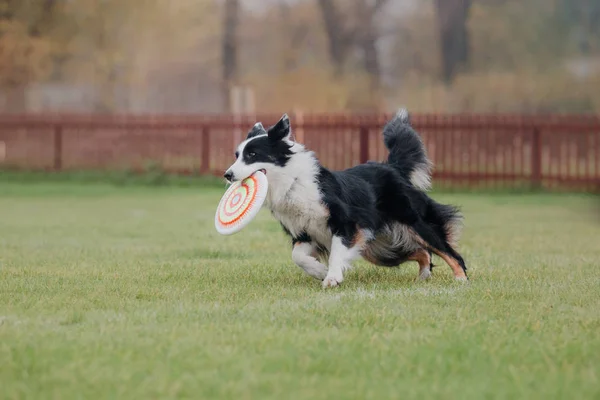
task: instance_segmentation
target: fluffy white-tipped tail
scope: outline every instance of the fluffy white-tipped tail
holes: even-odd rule
[[[406,124],[410,124],[410,116],[408,110],[405,108],[399,108],[396,113],[395,118]]]
[[[431,174],[432,164],[427,157],[425,147],[419,135],[410,125],[410,115],[406,108],[400,108],[392,119],[386,125],[383,132],[384,138],[384,142],[389,151],[388,163],[396,167],[400,172],[406,176],[415,188],[425,191],[431,189]]]

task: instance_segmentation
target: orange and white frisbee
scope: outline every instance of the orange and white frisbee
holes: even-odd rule
[[[261,171],[257,171],[246,179],[232,183],[219,202],[215,216],[215,227],[218,232],[223,235],[230,235],[238,232],[250,223],[251,220],[255,218],[264,202],[268,191],[268,181],[265,174]]]

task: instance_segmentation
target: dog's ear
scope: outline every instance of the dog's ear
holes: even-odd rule
[[[291,132],[290,123],[288,115],[284,114],[278,122],[274,125],[268,129],[268,135],[269,139],[274,140],[272,141],[287,140],[290,138]]]
[[[257,136],[262,134],[266,134],[267,133],[261,122],[257,122],[248,133],[247,135],[247,139],[249,139]]]

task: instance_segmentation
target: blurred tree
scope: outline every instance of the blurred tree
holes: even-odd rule
[[[62,26],[64,37],[64,50],[67,59],[62,74],[68,76],[71,83],[82,83],[97,88],[99,93],[96,99],[95,110],[101,112],[108,112],[115,109],[116,91],[121,84],[129,79],[128,59],[123,45],[127,42],[125,33],[135,12],[148,12],[156,6],[156,0],[146,0],[145,7],[141,10],[134,4],[117,0],[104,0],[100,2],[93,0],[79,0],[75,2],[69,2],[65,9],[67,20]],[[144,29],[141,25],[137,29]]]
[[[55,49],[51,40],[46,34],[46,23],[54,8],[54,2],[35,2],[31,0],[0,0],[0,86],[4,87],[7,94],[5,111],[24,111],[26,105],[25,90],[28,84],[35,81],[47,78],[52,70],[52,57]]]
[[[369,84],[365,87],[360,84],[361,90],[352,91],[349,107],[355,107],[359,109],[378,109],[381,104],[381,76],[382,72],[378,47],[378,42],[381,37],[379,26],[380,13],[389,0],[358,0],[346,1],[346,7],[342,7],[333,0],[319,0],[318,2],[329,44],[329,58],[334,67],[335,76],[339,78],[348,73],[355,75],[352,55],[360,54],[358,70],[369,78]],[[352,80],[356,81],[355,76]]]
[[[373,110],[396,95],[427,110],[575,110],[597,108],[600,98],[586,82],[598,82],[597,56],[600,52],[600,0],[201,0],[145,0],[141,2],[115,0],[0,0],[0,84],[12,107],[21,111],[25,99],[37,93],[72,104],[82,97],[88,103],[97,96],[95,110],[175,111],[222,110],[228,106],[230,84],[253,84],[259,109],[279,112],[281,108],[312,110]],[[53,81],[52,85],[33,85]],[[573,79],[582,83],[573,87]]]
[[[345,23],[345,17],[339,10],[335,0],[318,0],[318,1],[326,31],[329,45],[329,56],[330,60],[333,65],[336,76],[341,76],[344,71],[344,67],[349,50],[354,40],[354,36],[355,32],[347,27]]]
[[[600,50],[600,0],[559,0],[556,10],[557,16],[567,27],[568,32],[574,35],[576,39],[578,51],[583,55],[587,55]]]
[[[223,93],[225,104],[225,110],[230,110],[231,108],[229,92],[232,85],[236,83],[236,79],[238,76],[238,34],[240,7],[239,0],[225,0],[222,37],[222,69]]]
[[[452,83],[456,74],[459,70],[467,65],[469,58],[469,33],[467,27],[467,22],[471,5],[471,0],[435,0],[435,6],[437,14],[438,23],[439,41],[441,48],[442,76],[443,81],[447,84]]]
[[[57,0],[43,0],[37,3],[41,3],[39,13],[32,23],[29,28],[29,35],[36,37],[40,37],[51,28],[54,20],[57,9]]]
[[[346,7],[342,8],[333,0],[318,0],[329,44],[329,56],[337,76],[342,76],[348,56],[354,48],[359,49],[362,54],[362,65],[364,70],[371,78],[375,87],[380,86],[381,70],[377,46],[377,42],[380,37],[378,26],[377,14],[381,11],[389,0],[352,0],[345,3]]]
[[[388,0],[376,0],[372,1],[366,0],[354,0],[355,6],[355,31],[354,36],[362,52],[364,70],[371,79],[371,85],[372,89],[378,91],[381,83],[381,68],[378,51],[377,44],[380,35],[377,18],[378,14],[381,10],[388,2]]]
[[[564,47],[566,36],[562,28],[553,21],[555,10],[556,0],[529,0],[525,1],[509,0],[502,1],[480,0],[475,0],[472,5],[468,25],[471,39],[470,46],[469,69],[471,73],[480,73],[484,71],[498,70],[507,71],[520,71],[531,68],[542,68],[547,69],[549,62],[556,61],[558,57],[564,57]]]
[[[308,35],[311,29],[310,21],[302,17],[307,13],[302,13],[303,15],[297,16],[297,10],[292,10],[290,5],[287,2],[283,1],[279,3],[279,20],[281,25],[283,43],[280,50],[283,58],[283,68],[285,72],[293,71],[301,66],[301,58],[307,43]],[[305,11],[301,9],[300,12]]]

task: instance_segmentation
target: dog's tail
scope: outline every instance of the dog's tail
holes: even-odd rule
[[[459,241],[463,225],[463,216],[458,207],[451,205],[441,204],[433,200],[431,200],[428,206],[425,220],[438,229],[440,235],[449,246],[456,249]]]
[[[384,142],[389,151],[388,164],[393,166],[409,179],[413,186],[424,191],[430,189],[431,185],[431,173],[432,165],[427,156],[424,144],[416,131],[411,127],[409,114],[406,109],[400,109],[392,119],[386,125],[383,130]]]

